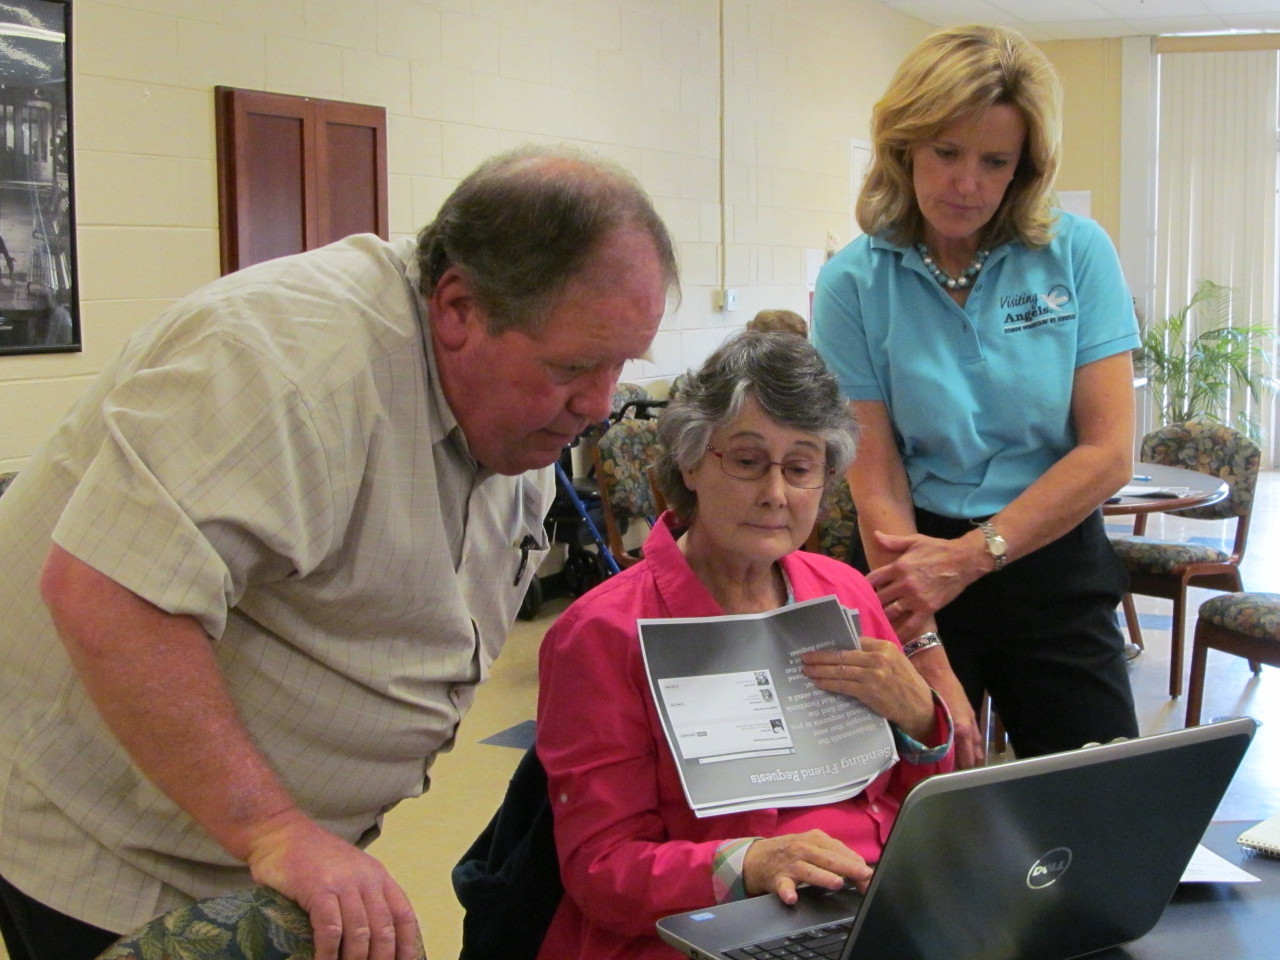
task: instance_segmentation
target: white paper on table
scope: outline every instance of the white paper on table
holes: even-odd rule
[[[1180,882],[1211,882],[1244,883],[1260,882],[1259,878],[1251,874],[1202,845],[1198,845],[1182,877]]]
[[[1133,483],[1124,486],[1113,495],[1117,497],[1143,497],[1166,498],[1179,498],[1189,495],[1191,491],[1190,487],[1167,486],[1160,486],[1147,483]]]

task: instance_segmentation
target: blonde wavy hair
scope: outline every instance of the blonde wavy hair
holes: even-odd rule
[[[893,243],[908,244],[922,239],[924,222],[913,191],[911,150],[954,122],[1002,103],[1016,107],[1026,125],[1027,135],[1015,173],[998,210],[986,228],[984,243],[991,246],[1016,239],[1033,248],[1044,247],[1052,237],[1051,197],[1061,155],[1061,83],[1047,58],[1018,32],[1004,27],[974,25],[943,29],[929,36],[904,60],[872,114],[873,159],[856,205],[857,222],[868,235],[885,234]]]

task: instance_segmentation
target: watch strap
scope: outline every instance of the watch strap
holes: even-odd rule
[[[990,520],[983,520],[978,525],[985,538],[987,552],[994,560],[994,568],[997,572],[1002,569],[1007,561],[1006,551],[1007,547],[1005,540],[998,532]]]

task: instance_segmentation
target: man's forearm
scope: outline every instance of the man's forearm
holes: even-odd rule
[[[46,562],[40,587],[62,640],[86,690],[105,721],[140,770],[232,855],[245,860],[255,836],[277,818],[296,810],[291,797],[241,723],[216,662],[208,636],[194,618],[166,613],[55,545]]]

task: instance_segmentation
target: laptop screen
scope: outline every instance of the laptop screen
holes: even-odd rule
[[[936,776],[918,785],[905,800],[842,954],[843,960],[913,957],[922,960],[1065,960],[1137,939],[1151,929],[1160,917],[1252,738],[1256,723],[1244,718],[1122,742]],[[658,930],[666,941],[693,957],[727,957],[729,949],[779,933],[779,925],[791,921],[795,927],[831,922],[834,898],[824,898],[823,915],[816,921],[768,896],[711,907],[661,921]]]

